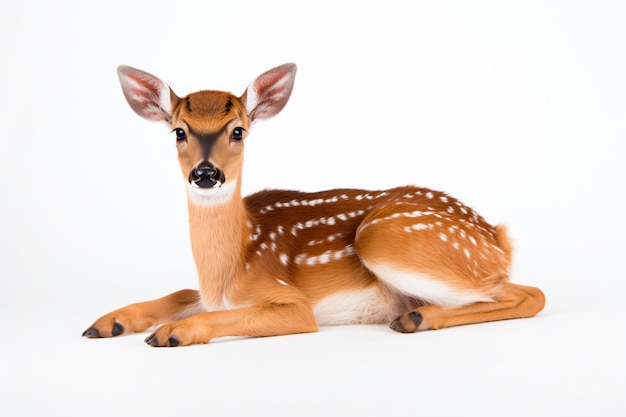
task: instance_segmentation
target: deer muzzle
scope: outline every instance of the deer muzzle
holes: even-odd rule
[[[219,169],[211,164],[205,163],[193,169],[190,175],[189,182],[200,188],[217,188],[221,186],[225,181],[225,176],[223,172]]]

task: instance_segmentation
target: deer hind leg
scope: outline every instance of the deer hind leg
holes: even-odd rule
[[[415,298],[425,305],[408,310],[390,324],[391,329],[399,332],[408,333],[430,329],[439,329],[453,326],[508,319],[532,317],[543,309],[545,302],[544,294],[538,288],[513,284],[504,280],[494,289],[480,291],[446,279],[438,279],[415,272],[399,271],[380,264],[370,265],[370,270],[383,282],[400,293]]]
[[[532,317],[544,309],[545,299],[543,292],[537,288],[509,283],[504,283],[501,290],[494,297],[494,302],[480,302],[455,308],[447,308],[436,305],[423,306],[406,312],[390,324],[391,329],[399,332],[410,333],[420,330],[437,329],[461,325],[501,320]]]
[[[125,333],[142,332],[157,325],[189,317],[204,311],[198,291],[192,290],[181,290],[158,299],[129,305],[109,313],[99,318],[83,333],[83,337],[97,338],[117,336]]]
[[[397,207],[382,207],[376,212],[372,212],[359,228],[355,240],[355,247],[365,265],[377,278],[399,294],[413,298],[417,304],[391,323],[391,329],[401,332],[412,332],[428,329],[436,329],[465,324],[533,316],[543,309],[545,298],[539,289],[512,284],[507,281],[511,248],[504,228],[499,226],[492,228],[486,224],[480,228],[467,226],[467,222],[455,222],[445,217],[414,212],[399,212],[400,216],[392,213]]]

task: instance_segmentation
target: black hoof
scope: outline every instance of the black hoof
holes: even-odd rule
[[[92,327],[83,332],[82,337],[93,338],[98,338],[100,337],[99,332],[96,328]]]
[[[421,315],[419,313],[415,312],[411,312],[410,314],[409,312],[409,317],[415,324],[418,329],[423,319]]]
[[[144,341],[149,345],[154,347],[158,347],[158,341],[156,337],[153,336],[148,338]]]
[[[123,333],[124,329],[124,327],[120,324],[121,323],[115,322],[113,326],[112,333],[113,336],[117,336]]]
[[[420,325],[423,319],[421,315],[417,312],[412,312],[408,313],[408,318],[412,321],[410,322],[404,318],[403,320],[404,315],[399,317],[388,326],[393,330],[397,332],[404,333],[412,333],[417,332]],[[413,322],[414,326],[410,323]]]
[[[168,340],[169,344],[170,347],[174,347],[178,346],[179,342],[179,340],[174,336],[170,336]]]

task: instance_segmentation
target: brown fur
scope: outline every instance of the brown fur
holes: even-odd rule
[[[90,337],[106,337],[122,333],[137,332],[162,324],[146,341],[153,346],[173,346],[208,342],[214,338],[226,336],[265,336],[314,331],[318,329],[314,308],[330,296],[372,290],[383,304],[375,308],[357,304],[345,307],[371,311],[353,320],[366,322],[387,320],[391,313],[398,318],[390,325],[396,331],[407,332],[489,321],[533,316],[543,309],[544,297],[539,289],[508,283],[512,248],[504,226],[492,226],[471,209],[452,197],[437,191],[410,186],[378,191],[339,189],[314,193],[280,190],[261,191],[244,199],[240,196],[244,142],[252,121],[272,116],[282,109],[290,94],[295,66],[286,65],[262,74],[240,98],[224,92],[204,91],[179,98],[161,82],[148,74],[126,67],[119,69],[125,94],[132,108],[144,118],[164,121],[187,132],[187,140],[177,142],[179,163],[185,180],[203,158],[224,172],[227,184],[234,184],[233,195],[219,204],[201,204],[190,195],[188,206],[192,247],[199,278],[199,291],[183,290],[157,300],[130,305],[101,317],[83,335]],[[458,301],[456,305],[440,305],[400,287],[373,272],[369,266],[382,266],[400,274],[398,279],[420,280],[430,291]],[[215,140],[207,157],[199,135],[209,135]],[[244,140],[233,140],[232,133],[236,126],[244,129]],[[150,90],[150,95],[124,81],[124,76]],[[471,298],[493,300],[466,303]],[[170,106],[159,96],[172,98]]]

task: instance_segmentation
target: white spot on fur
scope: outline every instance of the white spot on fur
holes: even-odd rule
[[[310,256],[307,254],[300,254],[296,256],[295,261],[296,264],[301,264],[305,263],[310,266],[314,266],[328,263],[334,260],[339,260],[346,256],[348,256],[356,253],[352,245],[348,245],[343,249],[335,251],[331,250],[326,251],[320,255],[314,256]]]
[[[382,218],[377,218],[359,227],[359,232],[370,226],[378,223],[384,221],[395,219],[402,217],[413,218],[425,216],[430,215],[439,216],[431,211],[421,211],[417,210],[410,212],[398,212]]]
[[[279,258],[282,264],[286,266],[287,266],[289,261],[289,257],[286,254],[282,253],[284,254],[280,254]]]
[[[330,262],[332,252],[330,251],[328,251],[319,256],[317,262],[321,264],[324,264]]]
[[[502,249],[495,245],[490,245],[499,252],[503,254],[505,253]]]
[[[351,212],[347,214],[349,218],[354,218],[363,214],[364,214],[364,210],[359,210],[357,211]]]
[[[255,230],[254,234],[250,235],[250,240],[255,241],[260,237],[261,233],[261,229],[259,225],[258,224],[255,228]]]
[[[294,236],[297,236],[297,230],[300,229],[300,230],[304,229],[305,226],[302,223],[298,222],[293,226],[291,230],[291,234]]]
[[[314,240],[312,240],[307,243],[308,246],[312,246],[319,245],[334,241],[336,239],[342,236],[343,236],[343,232],[340,232],[333,234],[324,239]]]
[[[277,279],[277,282],[282,285],[284,286],[288,286],[288,284],[284,281],[280,279]]]

